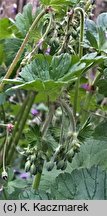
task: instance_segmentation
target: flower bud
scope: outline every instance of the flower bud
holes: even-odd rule
[[[2,178],[5,180],[7,180],[8,176],[7,172],[4,170],[2,173]]]
[[[47,171],[51,171],[52,170],[54,166],[54,162],[52,161],[51,161],[47,163],[46,166]]]
[[[36,155],[34,154],[35,155],[31,155],[30,162],[31,160],[31,163],[36,161]]]
[[[65,161],[64,160],[60,160],[56,165],[58,170],[63,168]]]
[[[7,131],[10,133],[13,131],[14,125],[10,123],[8,124],[7,125]]]
[[[25,171],[28,172],[30,171],[31,163],[31,161],[29,159],[25,164]]]
[[[65,170],[67,167],[67,161],[65,161],[63,167],[62,166],[61,170]]]
[[[74,155],[75,154],[73,149],[71,149],[67,154],[67,159],[69,163],[71,163]]]
[[[30,171],[32,175],[36,175],[37,174],[37,170],[35,164],[32,164],[30,168]]]

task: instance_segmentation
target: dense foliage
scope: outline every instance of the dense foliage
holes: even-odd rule
[[[0,199],[85,199],[107,199],[107,186],[106,182],[107,178],[107,110],[107,56],[107,13],[100,14],[95,23],[91,18],[92,8],[93,8],[91,0],[84,2],[80,0],[41,0],[41,6],[32,14],[32,4],[25,5],[23,13],[16,16],[15,21],[4,17],[0,21],[0,118],[0,168],[1,177],[0,179],[1,191]]]

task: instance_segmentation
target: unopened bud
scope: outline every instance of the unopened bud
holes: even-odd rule
[[[2,173],[2,178],[5,180],[7,180],[8,176],[7,172],[4,170]]]
[[[45,9],[46,13],[53,12],[53,10],[51,6],[50,6]]]
[[[67,15],[70,17],[72,17],[74,13],[74,10],[71,10],[67,12]]]
[[[10,123],[8,124],[7,125],[7,131],[10,133],[13,131],[14,125]]]

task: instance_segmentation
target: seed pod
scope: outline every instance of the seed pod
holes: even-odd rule
[[[78,135],[77,131],[76,133],[75,131],[73,134],[73,139],[76,140]]]
[[[56,149],[55,154],[57,154],[58,155],[63,153],[64,152],[65,152],[66,147],[63,145],[61,145]]]
[[[50,44],[53,48],[57,48],[59,46],[59,42],[58,38],[51,38],[50,40]]]
[[[75,147],[80,148],[80,144],[79,143],[75,143]]]
[[[80,148],[80,144],[76,142],[73,146],[73,150],[76,152],[78,152]]]
[[[59,160],[59,159],[58,155],[57,155],[53,156],[53,158],[54,162],[58,162]]]
[[[32,175],[36,175],[37,174],[37,170],[35,164],[32,164],[30,168],[30,171]]]
[[[31,163],[35,162],[36,160],[36,155],[34,154],[35,155],[31,155],[31,160],[30,158]]]
[[[61,170],[65,170],[67,167],[67,161],[65,161],[63,167],[62,166]]]
[[[45,153],[43,151],[39,151],[37,157],[39,161],[47,159],[46,158]]]
[[[65,161],[64,160],[60,160],[56,165],[58,170],[62,168],[64,165]]]
[[[54,162],[52,161],[51,161],[47,163],[46,166],[47,171],[51,171],[52,170],[54,166]]]
[[[74,155],[75,154],[73,149],[72,149],[67,153],[66,157],[67,155],[67,159],[69,163],[71,163]]]
[[[25,171],[28,172],[30,171],[31,163],[31,161],[29,159],[25,164]]]
[[[67,138],[68,140],[72,138],[73,136],[73,132],[72,131],[68,131],[67,136]]]

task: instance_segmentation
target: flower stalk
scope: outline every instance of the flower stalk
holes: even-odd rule
[[[39,47],[40,47],[48,34],[50,30],[52,22],[52,14],[50,14],[49,23],[45,32],[42,37],[39,41],[38,43],[32,51],[28,56],[28,64],[29,62],[30,61],[31,61],[33,56],[37,50],[38,48]],[[29,57],[30,54],[30,59]],[[26,56],[26,58],[27,58],[27,57]]]
[[[11,75],[13,71],[21,56],[28,41],[30,37],[30,35],[32,31],[37,25],[39,21],[43,16],[46,12],[46,9],[43,9],[39,15],[37,16],[29,29],[23,42],[22,43],[22,44],[15,57],[7,72],[2,81],[0,85],[0,90],[1,92],[4,86],[3,80],[5,79],[9,79],[9,78]]]
[[[16,129],[15,127],[15,137],[14,135],[12,143],[9,142],[10,146],[11,146],[8,156],[7,163],[8,163],[10,164],[13,158],[14,153],[14,149],[17,145],[19,141],[22,134],[22,132],[26,123],[29,113],[35,98],[35,92],[30,92],[29,97],[28,96],[26,107],[22,116],[22,119],[20,115],[20,119],[21,118],[19,125],[17,123]],[[16,130],[18,127],[18,131],[16,131]]]
[[[72,130],[72,132],[74,132],[75,134],[76,130],[76,125],[75,118],[71,109],[67,103],[64,101],[66,100],[60,99],[59,102],[63,108],[67,111],[69,117]]]
[[[53,117],[54,111],[54,105],[52,104],[51,106],[50,104],[48,116],[45,121],[42,128],[41,127],[42,139],[43,139],[46,135],[48,129]],[[35,191],[38,190],[40,184],[42,173],[40,173],[38,172],[34,177],[34,178],[33,182],[32,187]]]
[[[80,32],[79,47],[79,57],[81,60],[81,58],[83,54],[83,45],[84,31],[84,27],[85,13],[83,9],[79,7],[78,7],[74,9],[74,13],[77,12],[81,13],[80,14]],[[74,99],[74,107],[73,109],[74,113],[75,118],[76,116],[78,104],[79,87],[80,81],[80,77],[79,77],[76,82],[76,85]]]

